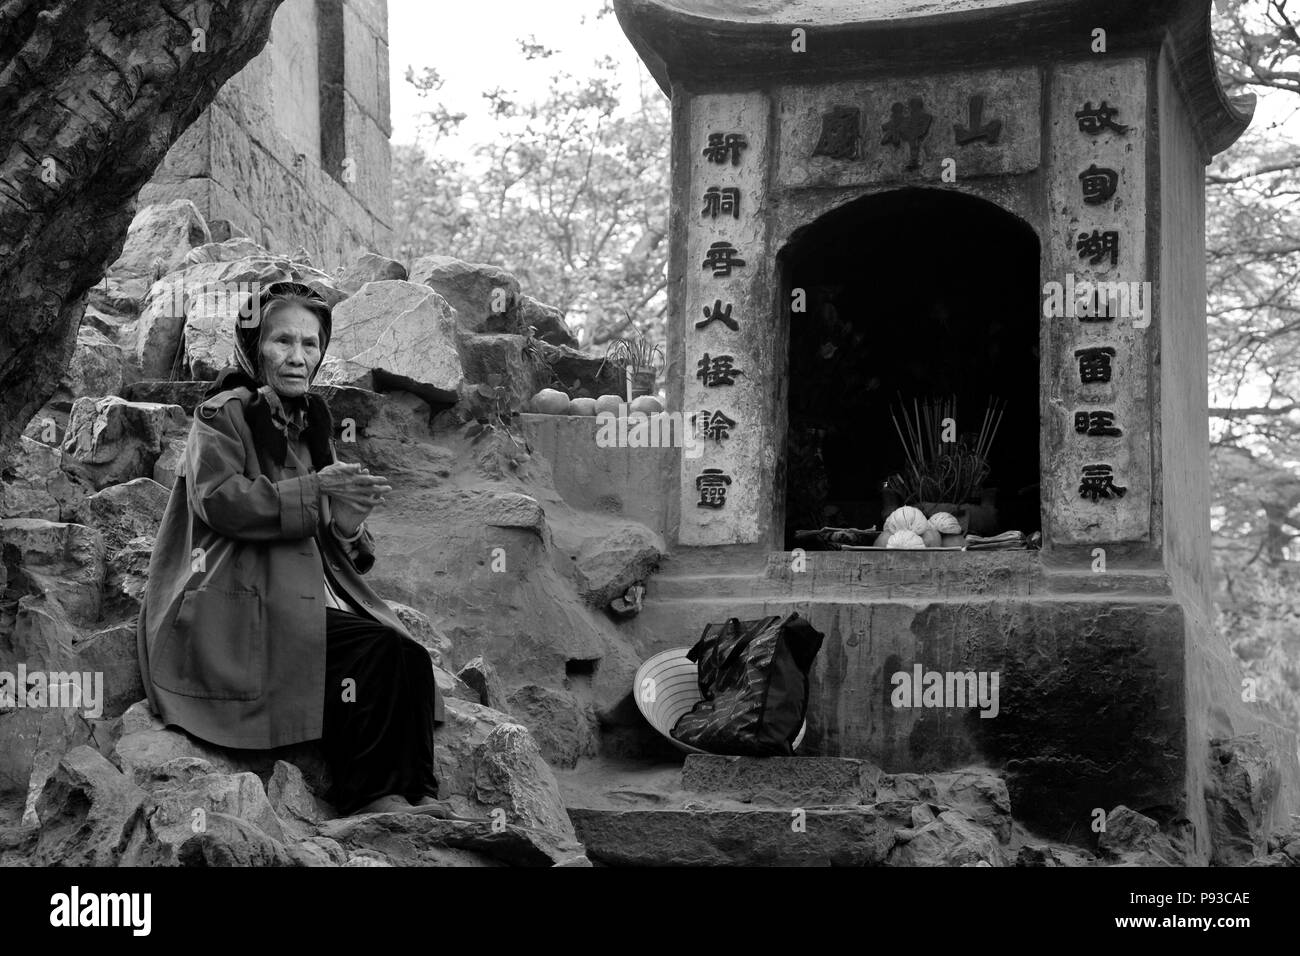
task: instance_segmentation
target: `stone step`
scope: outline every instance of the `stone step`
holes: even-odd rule
[[[702,866],[958,865],[980,861],[1001,866],[1008,858],[1013,827],[1006,784],[995,771],[979,767],[932,774],[886,774],[866,759],[814,757],[762,758],[690,754],[682,767],[679,790],[672,775],[660,770],[601,793],[573,786],[566,792],[566,806],[577,833],[593,862],[617,866],[665,865]]]
[[[728,797],[745,803],[778,804],[784,806],[834,804],[853,805],[872,800],[883,771],[866,760],[831,757],[781,757],[759,758],[702,754],[688,754],[682,772],[682,789],[686,792]]]
[[[759,808],[737,809],[679,809],[613,810],[569,808],[569,815],[590,860],[609,866],[867,866],[883,864],[895,842],[896,823],[871,807],[853,806],[797,809]]]

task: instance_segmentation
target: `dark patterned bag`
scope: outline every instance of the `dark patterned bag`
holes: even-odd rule
[[[712,753],[755,756],[792,756],[792,744],[804,723],[808,701],[808,674],[824,636],[796,613],[743,622],[733,617],[723,624],[710,623],[687,656],[698,665],[701,700],[677,722],[671,734],[679,741]]]

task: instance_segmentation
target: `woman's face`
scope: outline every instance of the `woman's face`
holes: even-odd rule
[[[270,385],[282,396],[297,397],[306,394],[310,378],[321,360],[320,337],[320,322],[314,314],[297,304],[283,305],[271,314],[263,331],[260,350],[261,366],[266,383]]]

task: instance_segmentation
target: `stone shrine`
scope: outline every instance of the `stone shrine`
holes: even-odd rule
[[[1088,828],[1093,808],[1125,804],[1157,819],[1204,860],[1216,811],[1205,800],[1211,739],[1256,732],[1282,755],[1273,772],[1295,779],[1295,739],[1243,696],[1225,641],[1211,629],[1203,169],[1248,127],[1254,100],[1229,101],[1214,72],[1208,0],[1096,3],[1083,0],[765,0],[739,5],[709,0],[617,0],[621,25],[673,105],[668,407],[711,427],[700,455],[655,451],[663,476],[657,519],[676,552],[635,624],[645,653],[693,643],[705,620],[798,610],[828,635],[816,666],[805,752],[872,759],[891,772],[987,764],[1006,771],[1017,815],[1058,834]],[[880,517],[879,479],[902,458],[890,403],[949,391],[978,427],[982,396],[1001,396],[1008,409],[992,451],[1004,530],[1041,531],[1040,551],[791,551],[791,523],[813,461],[851,528]],[[997,678],[994,708],[942,699],[891,704],[895,688],[931,672]]]

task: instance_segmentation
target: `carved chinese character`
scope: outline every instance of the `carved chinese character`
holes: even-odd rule
[[[991,144],[997,144],[1003,124],[1001,120],[994,120],[983,124],[983,111],[985,103],[984,95],[973,95],[969,101],[969,124],[965,126],[954,124],[955,141],[959,145],[965,145],[982,139]]]
[[[860,141],[860,111],[857,107],[834,107],[823,115],[821,135],[813,152],[814,157],[820,155],[841,160],[852,160],[858,158]]]
[[[703,329],[715,321],[721,322],[732,331],[738,331],[738,321],[732,318],[732,304],[728,303],[724,308],[721,300],[717,299],[712,307],[703,306],[704,319],[695,322],[695,329]]]
[[[1115,194],[1118,184],[1118,174],[1115,170],[1099,167],[1094,163],[1078,177],[1082,184],[1082,190],[1085,203],[1091,205],[1100,205],[1110,200]]]
[[[740,192],[738,188],[732,187],[721,188],[713,185],[707,189],[704,195],[705,206],[701,214],[716,219],[719,215],[724,216],[730,215],[738,220],[740,209]]]
[[[1109,129],[1122,135],[1128,133],[1129,127],[1116,123],[1113,118],[1118,115],[1119,109],[1110,107],[1105,100],[1094,110],[1089,100],[1081,110],[1075,113],[1080,131],[1095,136]]]
[[[1092,437],[1117,437],[1122,435],[1122,430],[1114,425],[1115,414],[1110,411],[1095,410],[1075,412],[1075,428],[1076,432]]]
[[[1114,477],[1112,465],[1102,464],[1083,466],[1081,483],[1079,487],[1079,492],[1082,498],[1090,500],[1095,503],[1102,498],[1121,498],[1126,494],[1127,488],[1114,485]]]
[[[714,277],[730,277],[733,268],[738,268],[746,265],[745,260],[738,258],[738,250],[727,241],[712,242],[703,264],[703,269],[711,269]]]
[[[1119,304],[1112,301],[1111,295],[1100,288],[1105,283],[1095,283],[1090,291],[1079,293],[1076,308],[1076,312],[1080,322],[1086,323],[1105,322],[1113,322],[1115,317],[1114,312],[1118,310]]]
[[[703,357],[697,364],[698,369],[696,377],[701,379],[705,387],[731,386],[735,384],[735,377],[745,374],[741,370],[734,368],[734,357],[730,355],[721,355],[711,358],[708,353],[704,353]]]
[[[706,468],[701,475],[696,478],[696,488],[700,495],[697,506],[720,509],[725,506],[727,490],[733,480],[720,469],[716,468]]]
[[[719,443],[730,437],[730,430],[738,424],[729,418],[720,410],[715,411],[703,410],[697,415],[693,415],[691,421],[700,436]]]
[[[902,103],[896,102],[891,106],[891,119],[881,126],[886,132],[881,141],[883,145],[891,145],[898,147],[906,144],[910,150],[910,158],[906,168],[915,169],[919,167],[919,154],[920,144],[930,130],[934,117],[924,111],[923,100],[917,96],[909,99],[906,113]]]
[[[1075,351],[1075,356],[1079,361],[1080,375],[1082,384],[1101,383],[1110,383],[1112,375],[1112,360],[1116,353],[1116,349],[1109,347],[1094,347]]]
[[[733,166],[739,165],[742,151],[748,147],[746,136],[740,133],[709,133],[708,138],[708,145],[701,151],[708,161],[716,164],[723,165],[730,161]]]
[[[1119,233],[1115,231],[1103,231],[1095,230],[1091,234],[1085,233],[1079,234],[1076,246],[1079,258],[1090,258],[1090,264],[1097,265],[1109,255],[1112,265],[1117,265],[1119,254]]]

